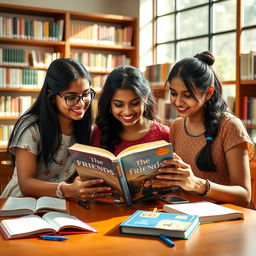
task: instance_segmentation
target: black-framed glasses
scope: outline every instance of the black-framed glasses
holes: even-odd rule
[[[81,95],[82,96],[74,95],[64,96],[60,94],[56,94],[65,100],[67,106],[73,106],[79,103],[80,99],[81,100],[85,103],[89,103],[90,102],[95,98],[96,93],[91,87],[87,92]]]

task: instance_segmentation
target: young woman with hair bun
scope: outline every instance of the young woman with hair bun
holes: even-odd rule
[[[159,171],[158,177],[165,184],[170,186],[175,185],[179,186],[184,190],[196,193],[202,196],[206,196],[217,201],[230,203],[245,206],[250,205],[251,195],[250,169],[249,162],[254,157],[254,147],[247,133],[246,129],[240,119],[228,112],[228,107],[222,96],[222,86],[220,81],[212,67],[215,60],[211,52],[205,51],[194,56],[194,58],[185,58],[176,63],[169,74],[167,82],[169,86],[171,103],[177,110],[179,117],[173,121],[170,127],[170,141],[173,145],[175,154],[173,160],[166,160],[166,164],[174,164],[175,168],[165,168]]]

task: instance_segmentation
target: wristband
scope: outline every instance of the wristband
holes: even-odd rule
[[[201,194],[198,193],[199,196],[206,196],[210,189],[210,182],[207,178],[205,181],[206,181],[206,187],[205,192],[201,193]]]
[[[58,182],[56,190],[56,194],[58,198],[64,198],[63,193],[62,195],[61,187],[63,184],[67,184],[67,183],[63,181],[59,183]]]

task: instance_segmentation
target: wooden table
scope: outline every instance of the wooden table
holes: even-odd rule
[[[23,256],[63,256],[67,255],[74,256],[86,255],[91,256],[150,256],[184,255],[199,256],[256,256],[256,211],[238,207],[231,205],[226,206],[243,211],[245,215],[245,220],[238,220],[206,224],[200,225],[190,239],[186,240],[182,240],[174,239],[176,246],[173,248],[169,247],[156,237],[151,237],[119,234],[119,224],[123,221],[137,209],[142,209],[151,210],[155,207],[162,208],[162,201],[151,201],[142,203],[129,207],[106,202],[95,202],[90,204],[90,209],[85,209],[75,203],[71,202],[70,206],[72,214],[79,217],[91,225],[99,231],[98,233],[77,235],[70,235],[68,240],[63,242],[55,241],[47,241],[36,238],[12,240],[4,240],[0,235],[0,256],[12,255]],[[4,200],[0,199],[0,206]],[[188,199],[192,199],[187,196]]]

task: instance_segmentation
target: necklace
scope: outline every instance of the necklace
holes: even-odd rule
[[[186,117],[184,120],[184,128],[186,135],[190,136],[191,137],[199,137],[205,134],[205,132],[202,133],[198,135],[193,135],[189,133],[186,127]]]

